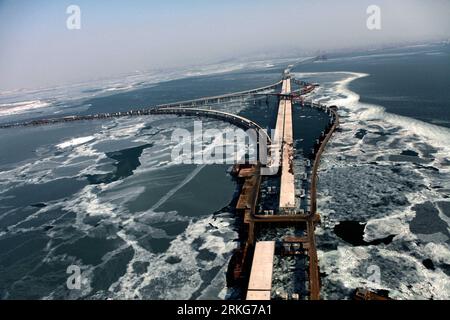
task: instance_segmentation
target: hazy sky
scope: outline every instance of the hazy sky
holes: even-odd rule
[[[215,62],[219,60],[239,57],[325,50],[370,46],[401,41],[418,41],[450,38],[450,0],[313,0],[162,0],[158,1],[148,0],[57,0],[0,0],[0,91],[25,87],[31,88],[91,79],[153,68],[163,68]],[[366,26],[367,8],[371,4],[381,7],[382,31],[369,31]],[[81,7],[81,30],[68,30],[66,26],[66,9],[71,3]]]

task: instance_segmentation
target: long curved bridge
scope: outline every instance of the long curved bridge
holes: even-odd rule
[[[124,117],[137,116],[143,116],[153,114],[153,110],[157,109],[159,110],[167,108],[191,108],[204,105],[232,101],[241,98],[241,99],[255,97],[259,93],[275,89],[282,84],[282,80],[269,85],[249,90],[226,94],[195,99],[163,104],[144,108],[120,112],[103,113],[88,115],[74,115],[55,118],[39,119],[22,122],[0,124],[0,129],[4,129],[8,128],[46,125],[76,121],[95,120]]]
[[[222,95],[207,97],[196,99],[177,102],[159,105],[158,105],[153,108],[159,108],[159,109],[163,108],[184,107],[194,107],[207,104],[214,103],[219,103],[229,101],[233,99],[240,98],[250,98],[255,95],[262,92],[275,89],[282,84],[282,80],[270,85],[249,90],[232,93]]]
[[[253,129],[257,131],[257,133],[262,134],[266,140],[268,145],[272,144],[272,140],[269,134],[260,125],[255,122],[241,116],[234,114],[226,112],[214,110],[197,108],[170,107],[166,107],[162,108],[155,108],[150,111],[150,114],[162,114],[185,115],[190,116],[209,117],[222,120],[243,128],[248,129]]]

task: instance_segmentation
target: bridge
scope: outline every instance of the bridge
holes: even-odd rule
[[[282,99],[279,104],[279,108],[275,132],[275,139],[281,148],[281,174],[280,191],[279,210],[280,212],[290,214],[295,212],[296,205],[295,192],[295,182],[293,166],[294,147],[292,113],[292,101]],[[289,78],[284,80],[281,93],[284,94],[291,94],[291,79]]]
[[[210,104],[232,101],[236,99],[241,99],[255,97],[260,93],[275,89],[282,83],[282,79],[278,82],[265,86],[244,91],[226,94],[176,102],[157,105],[140,109],[134,109],[127,111],[120,112],[102,113],[87,115],[73,115],[55,118],[51,118],[39,119],[21,122],[13,123],[0,124],[0,129],[3,129],[15,127],[21,127],[47,125],[72,122],[76,121],[99,120],[113,118],[140,116],[144,116],[154,114],[152,110],[157,109],[186,108],[190,107],[203,106]]]
[[[238,92],[221,95],[201,98],[197,99],[183,101],[172,103],[158,105],[154,107],[160,109],[162,108],[185,107],[193,107],[203,105],[225,102],[240,98],[250,98],[257,95],[262,92],[276,89],[283,82],[281,80],[277,82],[270,85],[257,88],[245,91]]]
[[[255,122],[241,116],[227,112],[208,109],[191,107],[192,102],[179,103],[175,105],[165,105],[153,108],[148,113],[153,114],[182,115],[188,116],[209,117],[225,121],[246,129],[252,129],[264,134],[264,138],[267,142],[267,149],[269,154],[280,159],[280,183],[279,214],[270,216],[262,215],[256,211],[260,189],[262,175],[261,170],[263,165],[261,163],[248,172],[236,209],[244,211],[244,221],[248,229],[248,237],[243,249],[240,266],[244,264],[248,253],[252,247],[261,247],[262,243],[255,243],[254,236],[255,224],[288,224],[293,225],[304,224],[306,228],[306,236],[303,242],[308,256],[309,296],[310,300],[318,300],[320,296],[320,283],[318,262],[315,238],[315,226],[321,218],[317,213],[316,199],[317,195],[317,174],[320,163],[321,156],[329,139],[339,124],[336,109],[311,102],[310,106],[321,110],[329,114],[331,126],[326,134],[324,132],[316,145],[314,163],[311,178],[311,212],[299,213],[295,195],[295,181],[293,167],[293,135],[292,102],[295,98],[291,86],[291,79],[288,75],[282,81],[276,84],[282,84],[281,94],[288,98],[280,98],[275,131],[273,141],[261,126]],[[251,264],[250,281],[247,298],[270,299],[270,284],[273,267],[268,256],[273,255],[273,248],[262,250],[256,250]],[[312,91],[317,86],[301,81],[294,82],[307,90],[300,89],[300,94],[306,94]],[[195,100],[206,104],[212,101],[210,97],[202,100]],[[223,95],[213,99],[224,99]],[[265,288],[264,294],[259,288]],[[258,262],[265,261],[263,265]]]
[[[236,212],[242,212],[244,225],[246,226],[246,239],[238,253],[237,263],[234,272],[235,277],[240,277],[248,266],[248,257],[255,247],[261,248],[261,244],[255,243],[255,225],[262,224],[270,224],[305,225],[306,235],[300,242],[308,257],[308,263],[309,299],[314,300],[320,299],[320,285],[318,261],[315,240],[315,226],[321,220],[317,212],[317,175],[321,157],[329,140],[339,124],[339,119],[336,108],[325,106],[311,102],[307,105],[321,110],[330,116],[330,125],[318,140],[313,151],[314,157],[314,162],[311,175],[311,209],[305,213],[300,211],[295,192],[295,176],[293,162],[294,149],[292,109],[292,105],[298,98],[311,92],[317,86],[292,78],[287,68],[282,80],[270,85],[245,91],[159,105],[151,107],[123,112],[105,113],[90,115],[77,115],[58,118],[42,119],[18,123],[0,125],[0,129],[22,126],[31,126],[122,117],[153,115],[181,115],[213,118],[225,121],[242,128],[256,130],[259,149],[265,149],[271,158],[269,163],[259,163],[248,168],[237,165],[236,172],[244,181],[236,208]],[[261,126],[252,120],[232,113],[199,107],[211,104],[261,96],[263,91],[270,95],[267,91],[277,89],[281,84],[281,92],[277,94],[279,101],[275,131],[273,140]],[[272,168],[271,173],[279,174],[280,181],[279,202],[277,214],[269,215],[261,214],[257,209],[260,193],[261,181],[266,168]],[[258,275],[250,275],[251,283],[249,297],[262,297],[270,299],[270,277],[264,276],[265,272],[273,273],[270,262],[273,244],[267,245],[267,249],[255,251],[254,261],[265,261],[263,266],[254,266]],[[261,296],[258,292],[260,286],[258,279],[265,282],[261,288],[265,288],[266,292]],[[302,88],[298,90],[292,90],[292,82]],[[258,257],[259,251],[265,258]]]
[[[234,114],[217,110],[196,108],[170,107],[159,107],[151,110],[149,114],[167,114],[192,116],[203,117],[208,117],[217,119],[225,121],[230,123],[236,126],[246,129],[254,129],[258,134],[263,135],[268,146],[272,143],[272,139],[265,129],[255,122],[248,119],[244,117]]]
[[[254,248],[260,248],[263,244],[255,240],[255,229],[260,225],[278,225],[305,226],[305,236],[298,242],[294,241],[293,245],[300,246],[308,258],[308,283],[309,299],[314,300],[320,299],[320,280],[315,235],[315,226],[320,220],[316,204],[317,190],[317,174],[322,154],[328,141],[339,124],[336,108],[332,108],[312,102],[306,103],[302,100],[302,104],[322,111],[328,114],[330,118],[328,126],[317,141],[312,153],[314,158],[314,162],[311,174],[310,206],[306,213],[299,209],[299,200],[296,199],[295,176],[293,161],[294,150],[292,108],[292,104],[300,96],[310,92],[317,86],[291,78],[289,72],[285,72],[280,93],[276,94],[279,98],[279,103],[275,131],[271,146],[271,156],[280,159],[278,171],[280,183],[278,210],[270,214],[258,212],[257,205],[259,201],[263,166],[259,165],[252,168],[237,169],[237,176],[244,179],[239,199],[236,208],[237,212],[242,214],[246,232],[246,241],[237,252],[235,267],[233,272],[235,279],[239,279],[245,272],[250,272],[250,276],[243,276],[250,279],[247,296],[248,299],[261,298],[270,299],[270,287],[267,282],[269,278],[261,274],[273,272],[269,259],[273,254],[272,247],[262,250],[255,250],[253,254],[253,263],[265,262],[264,266],[254,266],[247,258]],[[291,86],[292,82],[303,87],[296,96]],[[265,288],[263,294],[260,288]]]

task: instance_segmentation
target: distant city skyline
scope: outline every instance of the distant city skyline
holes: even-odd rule
[[[356,48],[360,49],[398,43],[436,41],[450,38],[450,23],[448,17],[450,10],[450,0],[427,2],[417,0],[381,1],[349,0],[340,2],[325,0],[311,2],[288,0],[276,1],[260,0],[236,1],[179,0],[167,1],[98,1],[76,0],[48,1],[0,0],[0,91],[13,89],[42,87],[75,82],[156,68],[172,68],[190,65],[210,64],[222,60],[253,56],[274,56]],[[369,30],[365,24],[368,18],[367,9],[372,4],[381,8],[381,30]],[[81,30],[69,30],[66,23],[69,16],[65,10],[71,5],[77,5],[81,10]]]

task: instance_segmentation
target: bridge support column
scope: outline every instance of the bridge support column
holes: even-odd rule
[[[252,221],[250,221],[248,225],[248,243],[250,246],[254,246],[255,238],[254,231],[255,233],[254,226],[254,222]]]

